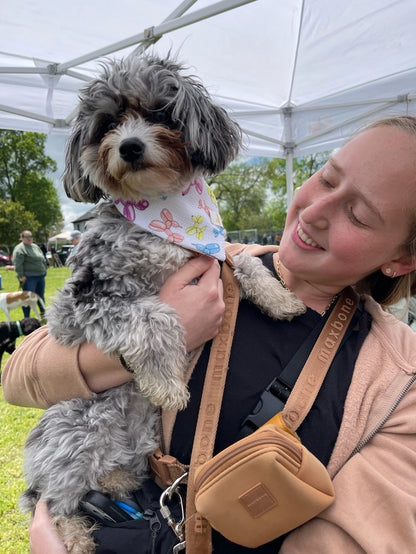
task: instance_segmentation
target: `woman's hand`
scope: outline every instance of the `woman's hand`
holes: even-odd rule
[[[167,280],[159,294],[159,299],[175,309],[186,332],[186,345],[189,352],[197,348],[214,337],[218,333],[224,311],[223,293],[222,282],[220,278],[220,267],[217,260],[206,256],[201,256],[192,259],[188,262]],[[199,279],[196,284],[191,284],[195,279]]]
[[[37,504],[35,512],[29,527],[30,551],[33,554],[68,554],[68,553],[56,530],[51,521],[46,502],[40,500]]]

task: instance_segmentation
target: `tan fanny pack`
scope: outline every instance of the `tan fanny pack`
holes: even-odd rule
[[[288,532],[317,515],[334,501],[334,492],[331,480],[326,469],[318,459],[302,445],[298,437],[284,426],[280,413],[283,429],[275,424],[266,424],[252,434],[232,445],[201,466],[196,471],[194,486],[196,491],[195,504],[197,510],[210,524],[214,528],[232,542],[252,548],[262,545]]]
[[[334,501],[334,491],[330,477],[324,465],[303,446],[295,431],[309,412],[358,304],[358,297],[351,288],[345,289],[338,300],[310,354],[282,411],[252,434],[238,441],[216,455],[212,456],[233,334],[238,303],[238,286],[228,265],[224,263],[223,270],[225,313],[222,328],[213,343],[204,386],[194,440],[188,479],[185,533],[187,554],[211,554],[211,526],[232,542],[251,548],[258,547],[288,532],[316,516]],[[170,464],[176,472],[178,465]],[[163,464],[158,464],[160,475]]]

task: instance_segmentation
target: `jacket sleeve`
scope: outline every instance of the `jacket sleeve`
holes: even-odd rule
[[[323,554],[332,554],[336,552],[346,552],[350,554],[404,552],[416,552],[416,480],[414,475],[416,464],[416,383],[411,388],[382,428],[367,444],[363,449],[344,464],[333,480],[336,500],[334,504],[317,517],[291,533],[280,550],[281,554],[298,554],[308,552],[319,552]]]
[[[5,400],[14,405],[29,407],[46,408],[57,402],[78,397],[88,398],[92,394],[85,381],[79,367],[78,358],[79,346],[67,347],[59,345],[48,333],[47,326],[43,326],[26,337],[7,361],[2,376],[2,387]]]

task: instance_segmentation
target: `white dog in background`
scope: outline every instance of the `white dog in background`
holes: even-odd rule
[[[43,301],[35,292],[29,291],[20,291],[16,292],[0,293],[0,307],[6,315],[8,321],[11,322],[10,311],[20,307],[30,307],[36,315],[37,319],[40,320],[41,318],[38,308],[38,302],[42,308],[42,312],[45,312],[45,305]]]

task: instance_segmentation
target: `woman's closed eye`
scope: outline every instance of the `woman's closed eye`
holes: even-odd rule
[[[334,184],[333,186],[328,180],[324,178],[322,174],[319,177],[320,183],[326,188],[334,188]]]
[[[368,227],[361,217],[362,216],[357,216],[354,207],[351,203],[347,203],[347,213],[348,217],[353,224],[359,226],[364,227]],[[328,180],[321,174],[319,178],[321,184],[324,188],[331,189],[335,189],[336,185],[332,183]]]
[[[354,213],[353,208],[354,207],[350,206],[348,208],[349,219],[355,224],[364,227],[368,226],[360,220]]]

